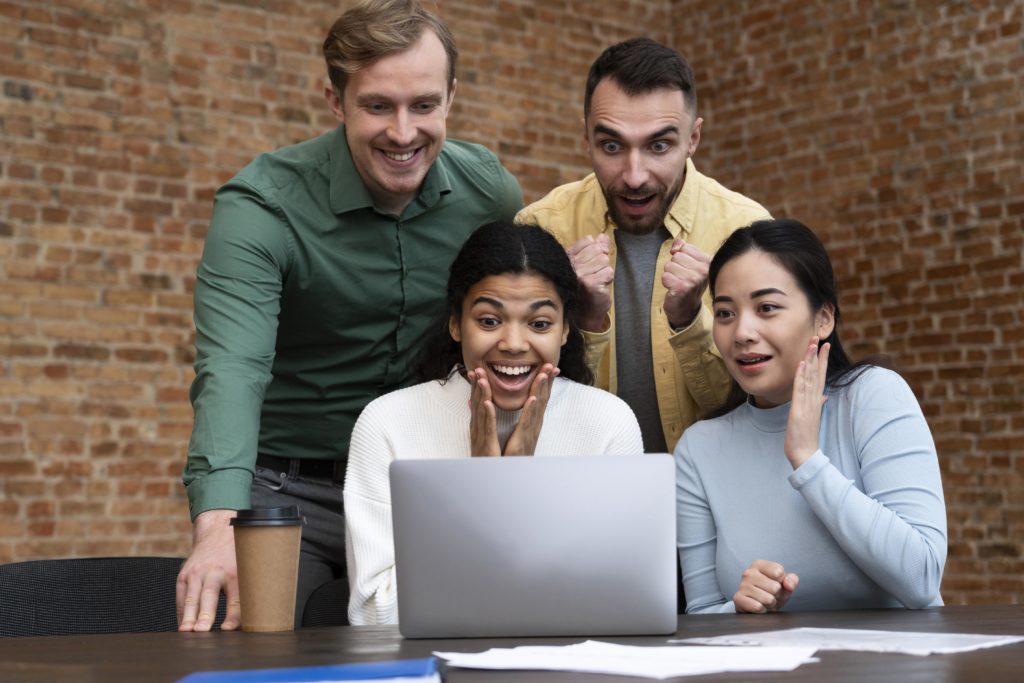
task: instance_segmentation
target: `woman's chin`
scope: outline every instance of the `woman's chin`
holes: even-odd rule
[[[529,395],[525,393],[522,397],[512,396],[505,397],[501,396],[494,396],[492,400],[497,408],[506,411],[517,411],[522,409]]]

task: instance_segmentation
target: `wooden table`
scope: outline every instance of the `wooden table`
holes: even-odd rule
[[[395,627],[341,627],[300,630],[277,635],[233,632],[195,633],[168,633],[0,638],[0,680],[6,683],[70,681],[170,683],[194,671],[306,666],[430,656],[432,650],[479,652],[492,647],[509,647],[521,644],[570,644],[582,638],[514,639],[403,640]],[[830,651],[819,652],[820,663],[804,665],[790,673],[716,675],[675,680],[751,681],[901,681],[992,683],[996,681],[1024,681],[1024,643],[962,654],[921,656]],[[1024,605],[947,607],[922,610],[875,610],[792,614],[687,616],[680,617],[678,637],[707,636],[809,626],[822,627],[1024,635]],[[603,675],[544,672],[493,672],[451,669],[444,679],[450,683],[498,682],[613,683],[646,680]],[[666,637],[624,637],[600,639],[638,645],[664,645]]]

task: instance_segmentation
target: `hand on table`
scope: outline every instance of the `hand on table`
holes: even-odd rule
[[[782,564],[765,560],[755,560],[743,573],[738,591],[734,594],[733,601],[737,612],[762,613],[781,610],[798,586],[799,578],[795,573],[786,573]]]
[[[220,593],[224,592],[226,596],[226,616],[221,626],[221,630],[234,630],[240,626],[241,615],[233,530],[228,521],[236,515],[235,510],[209,510],[196,517],[193,529],[193,549],[178,575],[176,586],[176,606],[179,631],[209,631],[213,625]]]

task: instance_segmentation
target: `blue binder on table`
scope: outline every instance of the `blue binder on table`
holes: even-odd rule
[[[374,681],[381,683],[395,680],[437,682],[441,680],[436,670],[436,660],[432,658],[415,659],[306,667],[199,672],[191,674],[177,681],[177,683],[300,683],[342,681]]]

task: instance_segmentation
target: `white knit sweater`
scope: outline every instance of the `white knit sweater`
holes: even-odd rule
[[[371,402],[360,415],[352,433],[344,491],[348,575],[350,587],[349,618],[352,625],[397,623],[398,615],[388,468],[393,459],[470,457],[470,385],[458,374],[443,384],[434,380],[388,394]],[[642,439],[635,416],[622,400],[607,392],[560,378],[555,378],[536,449],[536,456],[575,455],[622,455],[643,453]],[[518,418],[518,412],[497,411],[499,432],[507,435]]]

